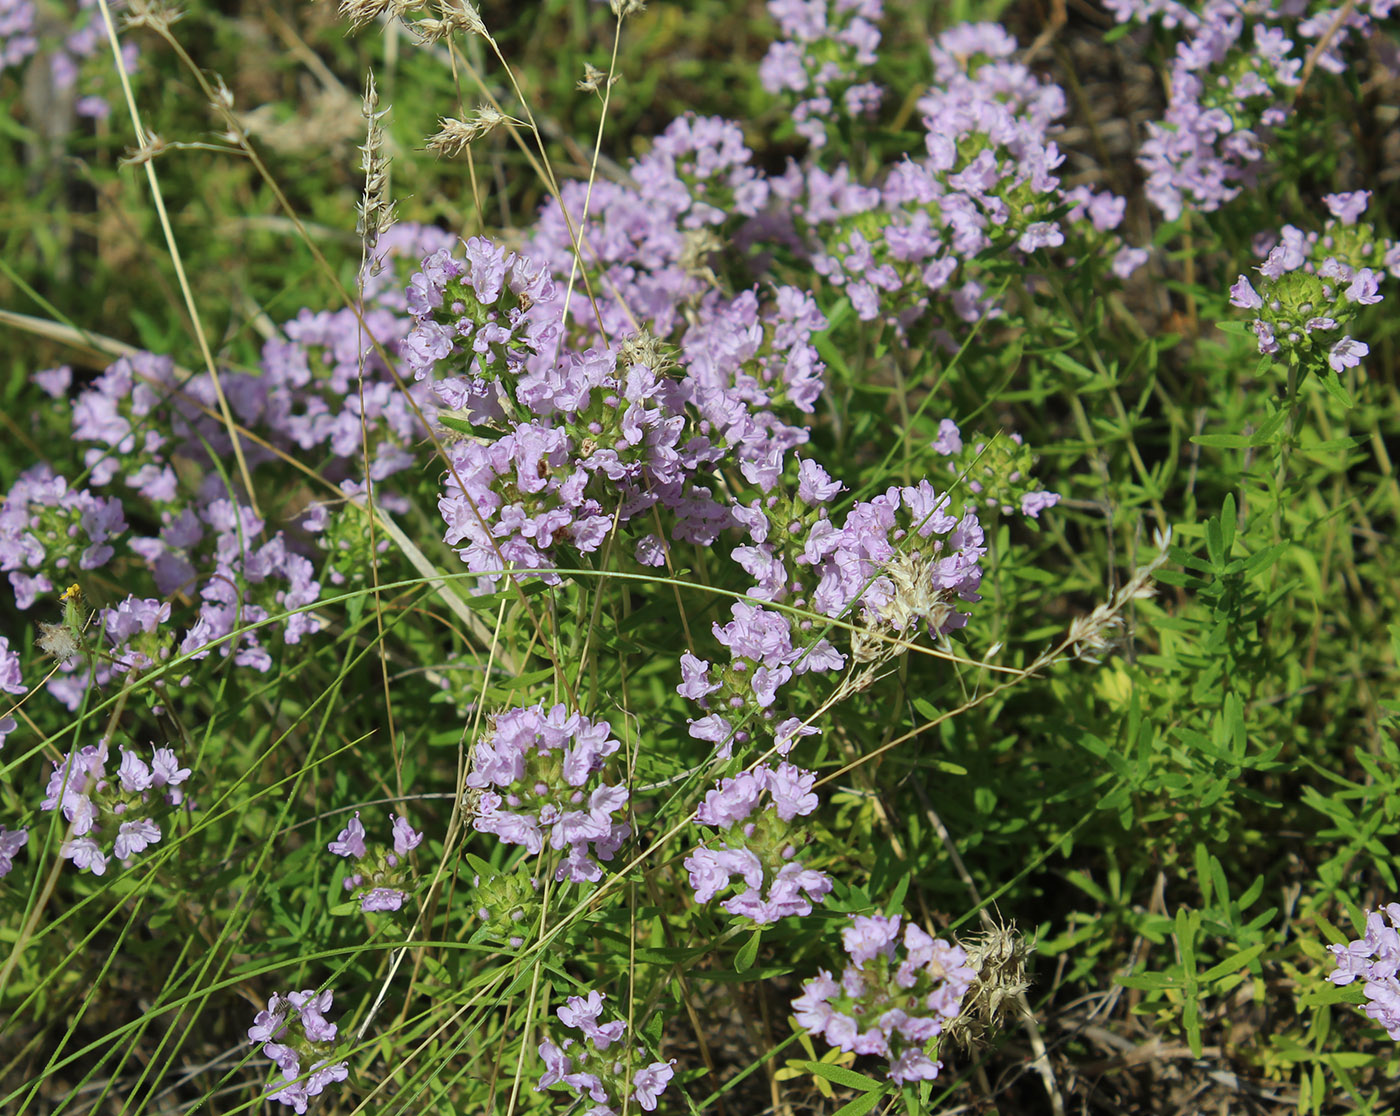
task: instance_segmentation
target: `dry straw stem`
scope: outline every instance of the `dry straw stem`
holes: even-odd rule
[[[570,221],[570,232],[573,249],[570,272],[562,310],[562,321],[567,324],[574,284],[580,268],[593,187],[596,180],[598,163],[610,102],[620,44],[621,29],[624,15],[629,14],[617,0],[613,0],[613,9],[616,19],[614,38],[602,100],[602,107],[591,161],[583,209],[576,235]],[[562,213],[568,222],[567,208],[563,204],[562,194],[556,191]],[[594,300],[585,272],[585,282],[590,301]],[[595,303],[593,307],[597,319],[601,325],[602,318]],[[639,327],[629,309],[628,316],[632,321],[634,330]],[[591,66],[585,74],[591,77]],[[642,5],[638,4],[634,10],[641,10]],[[563,343],[563,333],[561,329],[561,346]]]
[[[164,203],[160,185],[152,162],[147,158],[143,164],[152,197],[168,250],[205,365],[214,387],[221,419],[230,437],[239,473],[253,513],[261,518],[255,491],[235,423],[222,388],[219,375],[184,268],[182,259]],[[137,142],[144,146],[146,134],[125,67],[122,62],[121,49],[108,0],[98,0],[114,61],[114,67],[119,78]],[[152,15],[150,10],[142,6],[137,18],[156,19],[150,26],[168,35],[168,19]]]
[[[364,335],[366,328],[363,318],[365,278],[379,266],[374,253],[380,235],[392,225],[394,217],[393,205],[388,196],[388,162],[382,158],[383,132],[379,122],[382,114],[372,70],[367,75],[361,110],[368,131],[361,152],[365,183],[358,208],[357,231],[361,238],[361,259],[357,279],[357,379],[363,474],[366,479],[364,494],[366,505],[372,512],[374,499],[367,414],[364,393],[365,350]],[[398,792],[403,794],[402,763],[393,745],[397,738],[386,645],[384,639],[383,604],[377,559],[370,562],[378,650],[387,730]],[[370,555],[377,555],[379,546],[372,513],[368,518]]]

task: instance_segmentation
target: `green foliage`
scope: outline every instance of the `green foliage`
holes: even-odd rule
[[[1393,851],[1400,836],[1400,578],[1396,324],[1367,306],[1346,324],[1372,345],[1365,368],[1333,374],[1316,353],[1283,366],[1264,360],[1225,291],[1254,261],[1249,240],[1285,220],[1315,227],[1318,194],[1352,187],[1349,149],[1320,124],[1361,113],[1360,88],[1316,77],[1307,111],[1277,134],[1279,171],[1224,211],[1167,222],[1133,211],[1131,240],[1161,249],[1147,281],[1110,291],[1102,258],[1053,269],[999,246],[968,269],[1006,307],[943,343],[931,329],[905,336],[868,321],[795,250],[776,248],[773,274],[810,280],[828,324],[814,341],[828,371],[809,446],[844,469],[847,502],[929,477],[986,526],[983,593],[966,630],[901,649],[856,687],[799,679],[794,703],[822,729],[803,758],[823,782],[802,862],[833,874],[836,890],[811,916],[759,928],[694,900],[682,862],[697,840],[687,821],[713,784],[756,757],[717,763],[686,731],[696,707],[676,693],[678,652],[718,657],[713,633],[747,585],[698,545],[668,570],[639,570],[617,555],[574,556],[556,587],[536,581],[476,597],[441,532],[439,461],[408,474],[391,537],[339,492],[333,461],[307,461],[255,494],[273,512],[336,498],[316,553],[324,631],[296,646],[275,643],[265,676],[146,639],[151,669],[112,678],[70,714],[41,692],[35,642],[66,637],[87,669],[102,657],[86,610],[123,600],[136,565],[73,574],[74,554],[50,572],[83,595],[1,614],[35,691],[0,761],[0,823],[32,823],[22,868],[0,882],[0,1109],[7,1111],[232,1111],[253,1106],[264,1078],[245,1031],[273,990],[333,987],[352,1104],[382,1112],[545,1111],[561,1098],[534,1091],[539,1048],[566,997],[600,987],[646,1058],[679,1059],[666,1110],[934,1111],[944,1104],[999,1104],[984,1089],[1033,1065],[1012,1025],[974,1052],[942,1042],[943,1079],[898,1089],[869,1060],[818,1045],[788,1017],[804,979],[842,966],[849,916],[897,912],[949,936],[995,909],[1037,940],[1028,1009],[1053,1067],[1108,1062],[1095,1034],[1185,1045],[1178,1067],[1203,1093],[1221,1072],[1288,1096],[1299,1112],[1387,1112],[1400,1055],[1363,1013],[1362,989],[1328,984],[1334,946],[1360,935],[1366,911],[1400,898]],[[654,3],[622,28],[601,3],[549,0],[484,6],[496,41],[422,50],[376,25],[350,36],[326,7],[289,14],[193,3],[173,33],[204,73],[222,73],[269,176],[219,138],[196,77],[168,42],[144,29],[134,91],[146,128],[172,143],[153,164],[201,323],[219,367],[256,367],[264,340],[302,308],[334,307],[359,268],[359,92],[366,69],[379,76],[400,219],[514,237],[549,195],[541,160],[562,178],[588,175],[602,106],[575,88],[586,63],[617,72],[596,161],[610,175],[685,110],[741,119],[758,164],[777,172],[803,145],[754,72],[774,29],[760,3]],[[94,466],[71,440],[67,406],[38,392],[30,373],[65,361],[89,382],[122,342],[203,366],[142,168],[121,164],[133,131],[122,107],[45,147],[30,93],[0,73],[0,306],[52,328],[7,319],[0,481],[42,460],[72,480]],[[634,841],[589,889],[556,884],[557,850],[531,856],[472,832],[471,749],[503,709],[561,701],[611,723],[633,800]],[[131,869],[79,875],[60,856],[66,825],[36,808],[53,759],[102,738],[132,748],[169,741],[199,773],[196,802]],[[930,79],[925,37],[957,19],[1036,18],[1034,4],[891,4],[877,78],[905,98],[877,128],[834,130],[827,162],[879,168],[923,141],[913,104]],[[395,812],[426,832],[406,913],[362,914],[327,846],[357,809],[381,846]],[[440,116],[489,98],[518,113],[517,86],[542,124],[543,146],[499,128],[462,160],[435,160],[423,145]],[[1074,124],[1102,144],[1069,45],[1100,61],[1138,50],[1125,32],[1069,27],[1042,60],[1077,97]],[[728,244],[705,265],[730,294],[754,284],[755,255]],[[1075,170],[1106,189],[1125,171],[1086,140],[1074,147]],[[1297,276],[1280,295],[1286,315],[1323,298],[1316,276]],[[269,632],[290,611],[269,595],[237,631]],[[1034,522],[1014,513],[1020,496],[1045,488],[1065,498]],[[853,630],[793,601],[777,606],[849,643]],[[945,417],[963,428],[964,451],[947,457],[932,449]],[[206,444],[208,472],[236,488],[234,460]],[[1129,1110],[1132,1075],[1116,1062],[1105,1073]],[[1040,1111],[1044,1090],[1007,1101],[1006,1111]],[[1168,64],[1170,42],[1157,30],[1140,44]],[[1378,266],[1370,236],[1347,249]],[[448,413],[453,436],[482,430]],[[842,229],[879,232],[869,213]]]

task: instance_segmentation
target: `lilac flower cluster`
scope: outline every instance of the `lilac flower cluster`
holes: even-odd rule
[[[1242,274],[1230,291],[1230,304],[1257,313],[1250,325],[1257,336],[1259,351],[1297,365],[1320,370],[1324,362],[1336,373],[1358,365],[1370,347],[1349,335],[1348,328],[1365,307],[1381,303],[1380,282],[1386,271],[1400,279],[1400,244],[1377,236],[1371,223],[1361,221],[1371,193],[1367,191],[1327,195],[1324,199],[1332,215],[1320,234],[1285,225],[1277,243],[1262,242],[1259,247],[1265,261],[1257,269],[1260,275],[1258,288]]]
[[[676,442],[683,421],[673,414],[671,385],[641,363],[618,369],[614,352],[590,349],[581,355],[567,353],[551,373],[520,384],[519,393],[530,393],[537,406],[552,411],[550,417],[521,422],[495,442],[461,441],[449,448],[446,490],[438,505],[447,525],[446,542],[457,547],[468,568],[482,574],[482,587],[492,587],[504,569],[538,570],[545,583],[558,584],[558,576],[549,572],[557,546],[569,546],[582,555],[600,550],[615,522],[627,524],[660,503],[663,492],[681,500],[686,466],[696,464],[696,454]],[[665,561],[650,534],[637,545],[637,559],[651,566]]]
[[[293,645],[319,630],[322,621],[309,609],[322,595],[308,532],[325,545],[327,578],[338,583],[361,576],[369,555],[364,511],[348,505],[365,494],[363,437],[368,439],[369,469],[380,507],[402,511],[407,505],[380,484],[417,461],[416,444],[427,431],[418,413],[434,399],[426,384],[400,392],[391,369],[350,309],[332,313],[303,312],[265,345],[258,373],[222,371],[219,382],[236,420],[257,436],[240,440],[253,477],[266,476],[281,464],[276,454],[326,453],[320,475],[337,483],[346,498],[334,504],[292,503],[286,531],[277,529],[207,461],[232,458],[231,438],[219,415],[218,390],[208,373],[180,378],[169,359],[141,352],[119,359],[77,393],[67,367],[36,373],[34,379],[61,407],[71,398],[71,434],[90,487],[80,488],[45,464],[23,473],[0,503],[0,561],[22,610],[82,572],[103,571],[127,586],[145,570],[153,594],[138,592],[92,616],[99,639],[92,648],[79,622],[60,661],[91,649],[95,663],[66,661],[48,687],[69,709],[78,709],[84,689],[181,653],[202,661],[215,646],[236,665],[265,673],[274,661],[265,628],[250,630],[278,612],[291,613],[275,628],[282,644]],[[392,362],[412,326],[401,265],[455,242],[439,230],[406,225],[392,228],[377,244],[384,270],[366,277],[364,318]],[[193,615],[175,603],[183,595],[196,598]],[[151,534],[133,533],[127,521],[156,526]],[[174,680],[188,685],[188,671]]]
[[[899,916],[855,916],[852,926],[843,931],[843,945],[850,960],[838,983],[826,969],[806,982],[792,1009],[799,1024],[844,1052],[884,1056],[890,1063],[889,1078],[896,1083],[936,1079],[943,1065],[931,1057],[926,1048],[958,1017],[965,996],[977,977],[962,948],[932,937],[911,921],[903,929],[903,958],[898,955],[901,920]]]
[[[585,997],[571,995],[556,1013],[564,1025],[582,1032],[584,1042],[567,1036],[559,1046],[547,1039],[540,1044],[539,1052],[546,1066],[535,1091],[562,1084],[581,1100],[586,1096],[592,1103],[586,1110],[590,1116],[618,1116],[627,1107],[635,1106],[649,1112],[656,1110],[658,1098],[674,1075],[674,1060],[650,1063],[631,1072],[630,1067],[648,1056],[640,1046],[626,1055],[608,1054],[609,1048],[622,1040],[627,1024],[620,1020],[600,1024],[605,994],[593,990]]]
[[[684,320],[684,310],[703,300],[715,283],[707,258],[722,248],[721,238],[745,219],[757,217],[770,199],[769,182],[750,165],[752,155],[737,124],[721,118],[686,115],[672,122],[655,140],[650,151],[628,164],[628,182],[564,182],[560,197],[545,204],[526,242],[526,254],[567,286],[569,277],[576,275],[573,230],[578,234],[590,283],[585,295],[575,291],[569,316],[586,339],[578,348],[647,330],[659,337],[669,336]]]
[[[886,637],[912,638],[920,626],[937,635],[962,627],[967,619],[954,603],[977,600],[985,536],[975,514],[950,515],[951,498],[923,480],[916,486],[894,487],[868,501],[854,503],[838,527],[825,507],[843,488],[813,461],[799,458],[796,498],[775,492],[733,512],[748,530],[750,545],[737,548],[732,556],[757,582],[747,595],[762,601],[785,601],[832,618],[851,618],[860,625],[850,641],[855,660],[864,663],[885,660],[900,647]],[[787,615],[754,603],[735,602],[728,625],[713,624],[714,637],[730,652],[730,665],[719,669],[689,652],[682,654],[680,694],[700,704],[708,714],[689,723],[692,737],[716,744],[718,758],[728,758],[734,744],[747,742],[757,725],[773,730],[779,752],[786,755],[798,736],[812,732],[796,718],[779,718],[778,690],[797,676],[813,671],[840,671],[848,659],[807,620],[795,623]],[[759,484],[776,487],[777,476],[758,476]]]
[[[16,66],[38,50],[38,43],[36,23],[37,10],[33,0],[0,0],[0,70]]]
[[[592,720],[559,704],[547,710],[540,704],[507,711],[494,718],[487,734],[474,745],[467,787],[481,791],[472,823],[477,832],[494,834],[502,843],[523,845],[532,855],[540,852],[546,843],[566,855],[556,871],[556,881],[591,882],[601,879],[602,869],[597,860],[610,860],[630,835],[630,825],[613,814],[624,814],[630,794],[625,786],[599,782],[590,790],[584,790],[620,746],[608,722]]]
[[[1147,174],[1146,195],[1170,220],[1180,216],[1186,204],[1208,213],[1237,196],[1243,186],[1252,183],[1273,131],[1290,116],[1288,92],[1299,83],[1302,59],[1290,55],[1294,44],[1280,28],[1256,24],[1247,43],[1245,19],[1237,0],[1212,0],[1190,24],[1189,38],[1179,44],[1168,82],[1172,94],[1163,121],[1150,123],[1138,160]]]
[[[27,693],[29,688],[23,681],[20,655],[17,651],[10,649],[8,637],[0,636],[0,693],[21,696]],[[14,717],[4,713],[0,718],[0,748],[2,748],[8,735],[16,730],[17,724]]]
[[[134,752],[121,747],[121,761],[114,777],[106,772],[109,753],[106,741],[67,754],[51,775],[40,808],[45,811],[60,810],[69,824],[69,834],[61,847],[61,855],[79,868],[100,876],[106,872],[109,856],[127,866],[135,856],[163,838],[159,822],[167,806],[178,806],[185,800],[181,786],[192,772],[180,766],[172,749],[155,748],[149,765]]]
[[[1346,945],[1332,945],[1327,948],[1335,955],[1336,967],[1327,979],[1336,985],[1345,987],[1360,978],[1364,983],[1365,1014],[1384,1028],[1392,1039],[1400,1040],[1400,952],[1400,904],[1390,903],[1383,908],[1385,919],[1380,911],[1367,911],[1365,936]]]
[[[821,901],[833,888],[827,874],[804,866],[795,859],[798,849],[793,832],[795,819],[815,811],[819,800],[814,792],[815,774],[785,762],[775,767],[761,767],[721,780],[696,811],[695,822],[718,829],[723,843],[714,848],[701,844],[683,861],[698,903],[707,903],[737,879],[744,889],[720,904],[728,912],[765,926],[789,915],[810,915],[813,901]]]
[[[924,155],[899,162],[877,185],[857,182],[845,165],[830,171],[793,165],[771,184],[815,273],[847,299],[861,321],[886,321],[902,333],[927,327],[944,347],[955,348],[954,322],[970,323],[1001,312],[989,293],[988,260],[1009,258],[1029,266],[1047,249],[1081,266],[1110,267],[1113,275],[1124,279],[1146,260],[1146,252],[1125,247],[1113,232],[1124,217],[1124,199],[1084,187],[1066,190],[1053,172],[1064,159],[1049,134],[1053,124],[1065,111],[1064,93],[1012,59],[1017,44],[1002,28],[991,24],[964,24],[947,31],[930,46],[936,79],[918,104],[927,131]]]
[[[334,1061],[334,1043],[339,1029],[324,1016],[332,1007],[333,993],[328,990],[307,989],[271,996],[266,1009],[258,1012],[247,1034],[249,1043],[262,1046],[262,1053],[276,1064],[283,1080],[270,1082],[265,1087],[267,1099],[291,1107],[299,1114],[307,1112],[309,1101],[334,1083],[345,1081],[349,1073],[347,1061]]]
[[[29,838],[28,828],[21,828],[13,831],[0,823],[0,878],[6,877],[13,868],[14,858],[27,843]]]
[[[964,444],[959,427],[952,420],[944,419],[940,423],[938,436],[932,444],[933,450],[946,457],[949,471],[971,495],[964,495],[962,502],[965,507],[984,511],[999,511],[1006,516],[1018,511],[1027,518],[1037,519],[1041,512],[1056,505],[1061,498],[1059,494],[1045,490],[1030,473],[1035,459],[1019,434],[1015,433],[986,442]]]
[[[564,545],[583,555],[598,551],[615,525],[623,527],[662,504],[682,521],[676,537],[714,541],[714,504],[689,484],[692,473],[718,459],[722,452],[704,436],[681,440],[687,426],[685,390],[665,375],[661,353],[641,343],[557,354],[562,306],[550,276],[522,258],[478,237],[471,239],[462,262],[441,251],[429,257],[413,280],[410,302],[419,318],[405,345],[416,375],[455,371],[432,385],[444,409],[438,417],[450,432],[469,431],[475,436],[454,441],[448,450],[445,492],[439,502],[449,544],[457,546],[468,568],[483,575],[478,588],[490,589],[508,567],[538,571],[548,583],[555,583],[553,550]],[[636,559],[649,566],[664,562],[664,547],[653,531],[636,541]]]
[[[423,835],[413,829],[403,817],[392,816],[392,852],[378,847],[371,856],[365,843],[365,831],[357,812],[349,823],[327,847],[332,854],[354,860],[353,869],[343,882],[343,888],[359,900],[361,912],[397,912],[409,898],[411,875],[405,860],[408,854],[422,842]]]
[[[465,244],[463,260],[435,252],[412,281],[410,304],[417,320],[405,346],[414,375],[437,375],[438,419],[452,436],[441,508],[450,542],[489,591],[507,567],[540,571],[547,582],[560,547],[584,556],[600,550],[612,530],[632,535],[632,554],[641,565],[662,565],[673,543],[711,545],[734,520],[716,492],[715,467],[727,457],[757,468],[807,440],[806,429],[785,420],[784,411],[812,412],[821,389],[823,368],[813,337],[828,324],[808,294],[780,284],[766,300],[752,289],[721,297],[703,256],[721,246],[710,230],[758,212],[769,196],[767,181],[756,174],[738,128],[722,120],[687,116],[673,123],[629,170],[635,185],[565,185],[562,202],[547,205],[527,243],[529,260],[476,237]],[[581,227],[586,273],[577,291],[571,229]],[[676,347],[658,339],[686,325]]]
[[[1349,67],[1344,53],[1353,36],[1368,37],[1376,21],[1388,17],[1396,0],[1363,0],[1340,12],[1334,4],[1310,5],[1304,0],[1257,4],[1236,0],[1209,0],[1193,7],[1172,0],[1106,0],[1118,22],[1147,22],[1159,16],[1164,26],[1183,31],[1166,84],[1171,94],[1163,121],[1150,123],[1138,160],[1147,175],[1145,194],[1170,219],[1177,219],[1187,206],[1202,212],[1215,211],[1256,180],[1264,166],[1273,133],[1292,116],[1293,91],[1300,84],[1305,59],[1316,50],[1316,66],[1337,75]]]
[[[0,506],[0,570],[7,571],[17,608],[29,609],[40,594],[55,591],[55,580],[68,581],[74,572],[101,569],[115,554],[114,544],[128,528],[120,500],[99,496],[86,489],[72,489],[65,478],[57,475],[43,463],[22,473]]]
[[[759,78],[766,91],[795,99],[792,116],[796,129],[817,150],[827,145],[827,129],[832,119],[843,114],[855,118],[871,115],[879,106],[883,91],[877,83],[862,79],[875,62],[881,35],[876,25],[883,15],[883,0],[768,0],[767,9],[785,38],[773,43],[759,66]]]

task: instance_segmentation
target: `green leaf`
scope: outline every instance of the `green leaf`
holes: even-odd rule
[[[755,929],[746,943],[739,950],[735,958],[735,972],[744,973],[753,968],[763,931]]]
[[[836,1112],[834,1116],[862,1116],[874,1108],[881,1098],[881,1093],[865,1093],[845,1105]]]
[[[1240,449],[1249,447],[1253,444],[1249,436],[1236,434],[1205,434],[1201,435],[1193,435],[1189,440],[1194,444],[1210,448]]]
[[[1348,410],[1352,409],[1355,405],[1346,389],[1342,384],[1339,377],[1328,370],[1319,374],[1319,379],[1322,386],[1332,398]]]
[[[805,1063],[805,1068],[808,1072],[849,1088],[854,1088],[867,1093],[878,1093],[883,1091],[885,1087],[881,1082],[862,1074],[844,1067],[822,1062],[813,1061]]]
[[[1245,968],[1267,948],[1267,943],[1259,943],[1244,950],[1239,951],[1202,973],[1199,978],[1202,983],[1212,983],[1227,975]]]

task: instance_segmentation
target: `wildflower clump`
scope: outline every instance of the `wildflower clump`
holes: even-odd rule
[[[1335,957],[1337,967],[1327,978],[1335,985],[1346,986],[1359,979],[1364,982],[1364,993],[1367,1001],[1363,1010],[1367,1016],[1386,1030],[1390,1038],[1400,1040],[1400,955],[1400,903],[1391,903],[1383,906],[1384,918],[1380,911],[1367,911],[1364,937],[1344,945],[1332,945],[1328,947]]]
[[[985,538],[976,515],[950,515],[951,498],[923,480],[916,485],[892,487],[868,501],[855,502],[838,525],[826,507],[844,487],[813,461],[799,458],[795,498],[778,489],[782,465],[774,460],[749,471],[766,495],[732,511],[748,534],[748,544],[735,548],[731,555],[756,582],[746,595],[759,601],[781,601],[840,620],[855,613],[851,647],[856,662],[868,665],[887,661],[923,629],[937,636],[965,626],[967,618],[956,602],[977,600]],[[796,738],[817,730],[800,728],[779,702],[779,690],[800,674],[843,670],[848,661],[816,623],[748,602],[735,602],[728,625],[712,624],[713,636],[729,651],[730,664],[717,667],[689,652],[682,654],[679,693],[705,708],[707,715],[690,721],[690,736],[716,744],[718,758],[728,758],[735,743],[746,743],[759,727],[773,732],[779,754],[789,753]]]
[[[697,902],[707,903],[737,879],[743,890],[720,904],[727,912],[766,925],[790,915],[810,915],[813,901],[821,901],[832,889],[831,879],[823,872],[808,868],[795,858],[799,847],[792,822],[816,809],[819,800],[813,789],[815,774],[785,762],[775,768],[763,767],[721,780],[696,811],[696,823],[719,829],[722,842],[713,848],[701,843],[684,861]]]
[[[978,974],[967,964],[967,953],[960,947],[932,937],[912,922],[904,927],[902,958],[898,956],[900,916],[855,916],[852,925],[843,931],[843,945],[851,960],[838,983],[826,969],[807,981],[793,1006],[797,1023],[844,1052],[879,1055],[890,1060],[889,1078],[899,1084],[917,1080],[934,1080],[943,1066],[928,1055],[928,1044],[944,1033],[962,1009],[963,1000]]]
[[[353,868],[343,881],[343,888],[359,901],[362,913],[399,911],[409,897],[413,876],[406,861],[407,854],[421,843],[423,835],[413,829],[403,817],[392,816],[392,852],[379,847],[371,854],[365,843],[365,831],[357,812],[350,822],[328,846],[329,852],[354,861]]]
[[[41,593],[51,592],[73,572],[103,568],[115,553],[113,543],[128,529],[122,505],[119,499],[98,496],[86,489],[75,489],[46,465],[38,465],[22,474],[0,505],[0,570],[7,571],[17,609],[29,609]]]
[[[1369,190],[1327,195],[1324,199],[1332,215],[1320,234],[1285,225],[1276,243],[1268,244],[1266,260],[1256,269],[1261,276],[1258,288],[1243,274],[1230,290],[1230,304],[1257,312],[1250,324],[1257,337],[1259,351],[1308,370],[1320,370],[1324,361],[1336,373],[1358,365],[1370,347],[1349,335],[1348,328],[1365,307],[1381,303],[1380,282],[1386,270],[1400,278],[1400,245],[1377,235],[1372,224],[1361,221],[1370,196]]]
[[[121,760],[114,777],[105,770],[109,755],[106,741],[68,753],[61,762],[56,763],[40,807],[44,811],[60,810],[69,825],[69,835],[60,848],[61,855],[81,870],[104,875],[110,857],[128,866],[134,857],[162,839],[161,823],[171,808],[184,802],[183,784],[192,772],[180,766],[172,748],[154,748],[150,765],[129,749],[120,748]]]
[[[1105,5],[1120,23],[1160,21],[1164,27],[1182,31],[1166,83],[1170,98],[1163,120],[1150,123],[1137,160],[1147,175],[1144,194],[1170,221],[1186,212],[1211,213],[1234,199],[1262,178],[1276,134],[1294,118],[1297,92],[1311,66],[1335,75],[1349,71],[1354,45],[1379,36],[1377,23],[1390,15],[1394,0],[1362,0],[1344,5],[1296,3],[1243,3],[1239,0],[1210,0],[1193,6],[1173,0],[1105,0]]]
[[[621,818],[630,796],[626,786],[599,783],[590,790],[585,789],[620,746],[607,721],[593,721],[559,703],[547,711],[542,704],[510,710],[495,717],[487,734],[475,744],[467,786],[481,792],[472,822],[477,832],[494,834],[502,843],[523,845],[532,855],[541,852],[547,839],[551,848],[566,853],[554,877],[557,881],[592,882],[602,878],[600,860],[610,860],[631,833],[630,825]]]
[[[650,1063],[631,1071],[631,1067],[648,1056],[640,1046],[627,1055],[609,1054],[609,1048],[622,1039],[627,1024],[620,1020],[600,1024],[605,994],[594,990],[586,996],[571,996],[557,1011],[558,1018],[567,1026],[583,1033],[584,1042],[567,1036],[560,1046],[549,1040],[540,1043],[539,1052],[547,1067],[535,1091],[561,1084],[581,1100],[586,1096],[593,1104],[586,1110],[593,1116],[617,1116],[625,1107],[636,1106],[646,1111],[655,1111],[659,1094],[663,1092],[673,1075],[674,1061]]]
[[[870,115],[880,104],[883,92],[878,84],[860,79],[876,63],[881,34],[876,25],[883,15],[883,0],[769,0],[767,7],[785,38],[774,42],[759,67],[759,79],[767,92],[795,98],[791,116],[796,130],[817,150],[828,145],[827,127],[836,116],[855,118]]]
[[[1067,110],[1063,91],[1015,60],[1016,40],[994,24],[966,24],[950,29],[930,44],[934,81],[917,104],[926,133],[923,147],[872,181],[863,181],[845,164],[831,170],[794,164],[771,185],[812,272],[820,309],[835,318],[844,298],[861,322],[887,322],[901,337],[920,338],[928,334],[950,352],[958,347],[957,333],[983,318],[1005,314],[1001,295],[1008,263],[1019,273],[1045,271],[1051,259],[1066,259],[1109,282],[1127,277],[1146,260],[1146,251],[1126,246],[1115,232],[1125,213],[1126,199],[1082,185],[1068,190],[1056,172],[1066,158],[1052,138],[1056,122]]]
[[[282,1082],[269,1082],[265,1087],[267,1099],[291,1107],[299,1114],[306,1112],[310,1098],[319,1095],[330,1084],[347,1080],[348,1062],[333,1062],[337,1025],[328,1021],[324,1014],[332,1005],[333,993],[328,990],[307,989],[271,996],[266,1009],[258,1012],[246,1035],[250,1043],[262,1045],[262,1051],[280,1070]]]

